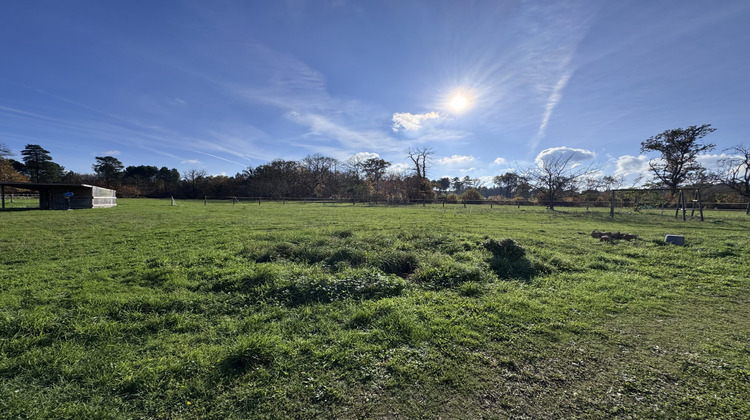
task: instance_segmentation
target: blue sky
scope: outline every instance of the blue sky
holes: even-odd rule
[[[431,147],[435,153],[427,176],[489,177],[532,164],[539,154],[578,148],[577,156],[599,166],[604,174],[624,175],[631,181],[648,160],[639,154],[640,142],[667,129],[710,123],[718,130],[705,138],[718,146],[703,162],[710,165],[726,147],[748,142],[750,69],[750,1],[503,1],[312,0],[264,1],[9,1],[0,4],[0,140],[18,154],[25,144],[39,144],[50,151],[54,160],[72,171],[90,173],[96,156],[114,155],[126,165],[166,166],[180,170],[204,169],[210,174],[234,174],[277,158],[298,160],[313,152],[345,160],[358,153],[377,154],[399,169],[408,168],[407,147]],[[457,110],[450,104],[461,93],[468,106]]]

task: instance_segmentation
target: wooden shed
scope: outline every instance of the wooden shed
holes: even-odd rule
[[[109,189],[85,184],[28,183],[14,182],[0,182],[0,193],[2,201],[2,209],[5,209],[6,197],[6,187],[28,190],[38,191],[39,195],[39,208],[57,210],[99,208],[112,207],[116,206],[116,190]]]

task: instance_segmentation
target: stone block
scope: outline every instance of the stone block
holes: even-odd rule
[[[671,235],[669,234],[665,236],[665,242],[677,245],[684,246],[685,244],[685,237],[682,235]]]

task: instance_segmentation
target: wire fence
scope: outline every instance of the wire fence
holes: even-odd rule
[[[204,196],[203,200],[205,205],[214,204],[229,204],[233,205],[242,204],[282,203],[310,203],[333,204],[398,206],[430,205],[487,206],[491,207],[498,206],[549,206],[549,202],[541,202],[534,200],[461,200],[431,199],[415,199],[381,200],[361,198],[274,197],[208,196]],[[670,210],[683,209],[678,203],[655,203],[647,204],[622,201],[615,201],[615,209],[634,211],[653,210]],[[612,203],[608,201],[600,200],[598,201],[554,201],[554,207],[569,208],[610,208]],[[702,205],[704,210],[717,210],[746,211],[750,207],[750,203],[703,202]],[[693,203],[688,203],[686,210],[693,210]]]

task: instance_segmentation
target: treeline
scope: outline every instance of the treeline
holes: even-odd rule
[[[423,176],[430,162],[431,149],[409,150],[409,155],[415,164],[414,173],[394,173],[389,171],[391,163],[379,158],[360,158],[356,156],[344,162],[318,154],[310,155],[299,161],[277,160],[255,167],[251,167],[233,176],[209,175],[203,170],[193,169],[180,173],[177,169],[147,165],[126,166],[114,156],[96,157],[90,175],[68,171],[52,159],[50,152],[39,145],[28,144],[21,152],[21,160],[10,159],[12,152],[2,145],[0,180],[6,180],[51,183],[85,183],[116,189],[119,197],[154,197],[199,198],[210,196],[262,197],[273,198],[335,198],[400,203],[419,200],[440,198],[450,200],[479,200],[492,196],[509,198],[520,197],[527,199],[533,196],[533,188],[525,177],[510,173],[496,177],[496,186],[488,187],[479,180],[468,176],[430,180]]]
[[[469,176],[430,180],[426,175],[432,160],[433,151],[426,147],[406,150],[406,157],[414,164],[408,173],[396,173],[389,170],[393,164],[378,157],[363,157],[357,154],[345,162],[316,153],[298,161],[278,159],[256,167],[251,167],[233,176],[209,175],[203,170],[193,169],[180,173],[177,169],[147,165],[126,166],[114,156],[96,157],[90,175],[68,171],[52,159],[50,152],[38,145],[28,144],[20,153],[21,161],[10,158],[14,154],[0,142],[0,180],[58,183],[85,183],[116,189],[119,197],[151,197],[202,198],[207,196],[285,198],[325,198],[400,203],[421,200],[473,201],[488,198],[495,200],[534,200],[553,208],[557,201],[607,201],[610,191],[621,187],[624,180],[611,176],[602,176],[596,165],[584,166],[573,159],[577,150],[565,148],[562,153],[553,154],[543,151],[534,166],[518,171],[495,176],[491,185]],[[744,202],[750,199],[750,148],[740,145],[727,149],[719,169],[712,172],[699,165],[697,155],[713,150],[714,145],[701,143],[699,139],[716,130],[708,124],[668,130],[641,142],[641,153],[658,152],[659,157],[649,162],[651,178],[643,187],[668,188],[668,200],[677,196],[678,188],[697,187],[703,189],[705,201],[730,202]]]

